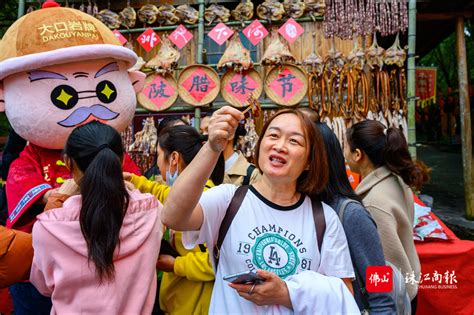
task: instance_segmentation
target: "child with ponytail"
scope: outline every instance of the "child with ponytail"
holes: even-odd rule
[[[53,306],[51,314],[79,313],[128,314],[142,314],[151,313],[156,292],[156,279],[155,266],[162,234],[161,215],[161,205],[151,194],[143,194],[136,190],[129,190],[124,183],[121,164],[123,157],[123,149],[120,135],[110,126],[97,122],[91,122],[75,129],[69,137],[64,151],[66,164],[73,174],[73,178],[59,188],[58,194],[72,195],[58,208],[50,210],[39,215],[33,229],[33,239],[34,255],[30,279],[37,289],[44,295],[52,297]]]

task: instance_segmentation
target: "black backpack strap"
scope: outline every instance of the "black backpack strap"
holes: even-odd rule
[[[324,236],[326,228],[326,224],[324,215],[324,211],[320,200],[315,198],[310,199],[312,203],[313,217],[317,235],[318,249],[318,250],[321,254],[321,250]]]
[[[241,186],[237,188],[231,201],[226,211],[226,213],[220,226],[219,232],[216,245],[214,247],[214,251],[215,265],[217,270],[220,253],[220,249],[230,226],[241,205],[249,187],[248,185],[244,185],[246,186]]]
[[[244,177],[242,185],[245,186],[250,184],[250,181],[252,174],[254,171],[256,167],[255,165],[251,164],[250,164],[247,169],[247,172],[245,177]]]

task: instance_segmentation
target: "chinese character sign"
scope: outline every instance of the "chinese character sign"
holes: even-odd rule
[[[198,68],[184,81],[182,85],[186,90],[196,101],[200,102],[203,98],[217,87],[216,83],[200,68]]]
[[[436,87],[437,69],[433,67],[416,67],[416,89],[415,93],[417,98],[417,105],[424,107],[427,103],[436,101]]]
[[[223,23],[222,22],[218,24],[208,33],[209,37],[215,41],[218,45],[222,45],[233,33],[233,31]]]
[[[242,105],[246,102],[251,92],[255,91],[258,87],[258,83],[253,80],[249,75],[236,73],[235,74],[224,88],[228,93],[239,100]]]
[[[151,28],[147,28],[137,39],[140,45],[144,48],[146,52],[150,52],[160,41],[160,39],[158,35]]]
[[[165,102],[167,102],[171,96],[175,93],[176,89],[163,77],[159,75],[145,87],[142,92],[144,95],[156,105],[157,109],[161,108]]]
[[[393,287],[393,269],[389,266],[368,266],[366,270],[366,290],[369,292],[391,292]]]
[[[187,30],[183,25],[179,25],[168,37],[172,43],[173,42],[179,49],[182,49],[193,37],[192,33]]]
[[[249,25],[243,30],[243,34],[245,35],[254,46],[256,45],[268,35],[268,32],[264,26],[256,19]]]
[[[304,83],[300,80],[286,67],[269,85],[272,90],[282,99],[286,101],[292,100],[295,95],[304,87]]]
[[[127,39],[117,30],[114,30],[113,32],[115,36],[120,42],[123,46],[126,42],[127,44]]]
[[[63,39],[74,38],[89,39],[93,41],[99,40],[98,31],[95,25],[90,22],[85,21],[73,20],[67,20],[50,24],[44,23],[40,26],[35,31],[43,43],[58,41]]]
[[[293,43],[304,31],[300,24],[299,24],[292,18],[290,18],[287,22],[280,27],[278,31],[289,43]]]

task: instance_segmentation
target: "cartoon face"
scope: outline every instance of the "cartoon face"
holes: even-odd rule
[[[141,73],[128,72],[125,63],[111,58],[102,59],[50,66],[20,73],[9,76],[3,80],[3,86],[6,114],[12,126],[19,135],[32,143],[45,148],[56,149],[62,149],[68,136],[75,127],[93,120],[97,120],[110,125],[120,132],[127,127],[134,115],[136,104],[136,92],[141,89],[144,77]]]

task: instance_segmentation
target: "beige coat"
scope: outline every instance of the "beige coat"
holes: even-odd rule
[[[379,235],[382,242],[385,258],[396,266],[401,269],[402,274],[408,279],[413,273],[418,281],[420,274],[420,264],[413,239],[414,201],[412,191],[403,181],[400,177],[395,175],[386,167],[384,166],[376,169],[363,179],[357,188],[355,192],[363,198],[363,203],[372,216],[376,223]],[[418,285],[412,281],[407,282],[407,289],[411,300],[417,295]]]
[[[244,178],[247,174],[247,170],[250,164],[240,151],[238,153],[238,158],[229,171],[225,173],[223,183],[233,184],[237,186],[241,186],[243,182]],[[255,168],[251,175],[250,180],[251,185],[259,179],[261,175],[259,169]]]

